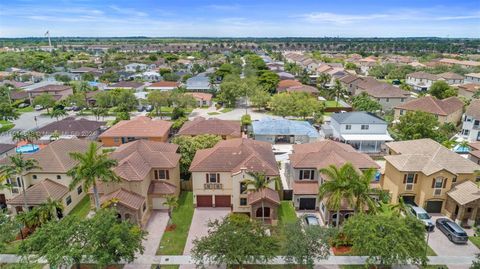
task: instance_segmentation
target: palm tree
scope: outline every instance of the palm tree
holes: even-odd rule
[[[97,143],[91,142],[88,149],[85,153],[75,152],[71,152],[70,157],[74,160],[79,162],[74,167],[67,172],[67,175],[72,176],[72,181],[69,186],[70,190],[74,189],[78,184],[83,183],[84,189],[88,189],[92,186],[93,190],[96,208],[98,211],[100,208],[100,201],[97,186],[97,180],[104,182],[120,181],[118,177],[112,170],[117,164],[118,161],[108,158],[107,153],[99,152],[99,147]]]
[[[171,221],[172,217],[172,213],[173,209],[177,208],[179,206],[178,203],[178,197],[174,196],[175,195],[170,195],[166,197],[166,201],[163,204],[163,205],[168,206],[168,210],[169,222]]]
[[[345,91],[340,82],[338,79],[335,79],[335,84],[332,89],[335,95],[336,99],[336,106],[338,106],[338,102],[340,101],[340,97],[345,94]]]
[[[40,133],[33,131],[28,131],[24,133],[25,138],[27,141],[32,147],[32,150],[34,147],[34,141],[40,139],[41,136]]]
[[[378,207],[377,208],[376,213],[381,215],[388,216],[397,216],[406,215],[407,211],[407,207],[403,199],[399,199],[399,200],[398,204],[392,204],[388,203],[380,202]]]
[[[12,140],[18,143],[19,142],[25,140],[26,140],[25,134],[21,131],[15,131],[12,135]]]
[[[54,118],[55,117],[58,122],[60,116],[61,117],[68,115],[67,114],[67,112],[63,109],[54,109],[50,114],[51,118]]]
[[[40,215],[42,219],[42,223],[53,219],[57,219],[58,221],[58,209],[63,210],[64,206],[63,205],[60,201],[52,199],[49,197],[45,203],[41,204],[38,208]]]
[[[346,200],[350,206],[354,206],[354,185],[352,179],[356,179],[358,176],[354,168],[351,163],[347,163],[338,169],[335,165],[331,165],[326,168],[319,169],[319,172],[324,175],[328,178],[319,188],[319,193],[318,195],[320,200],[327,198],[326,205],[328,209],[336,210],[337,217],[336,220],[336,227],[339,227],[340,211],[341,205],[343,200]]]
[[[355,212],[364,212],[366,206],[370,211],[374,211],[376,208],[376,204],[370,195],[378,191],[371,188],[370,184],[375,175],[376,171],[375,169],[367,169],[362,172],[358,173],[356,177],[352,183],[353,185],[353,192],[355,200]]]
[[[20,178],[23,196],[25,210],[28,210],[28,205],[26,197],[26,190],[25,186],[24,175],[28,172],[34,169],[42,169],[38,166],[38,162],[34,159],[24,159],[22,153],[17,155],[11,156],[9,158],[9,164],[7,164],[0,166],[0,172],[3,178],[11,178],[15,175],[18,175]]]
[[[266,188],[270,188],[268,187],[269,183],[273,180],[268,179],[265,174],[266,173],[254,172],[249,172],[251,173],[247,173],[254,179],[244,181],[244,182],[247,186],[249,185],[253,185],[253,189],[251,189],[255,192],[261,191]],[[262,221],[263,223],[265,219],[264,212],[264,203],[263,198],[261,202],[262,214]]]
[[[59,139],[60,138],[60,134],[56,129],[50,136],[50,141],[54,141]]]

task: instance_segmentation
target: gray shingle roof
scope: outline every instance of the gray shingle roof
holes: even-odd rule
[[[352,112],[336,113],[331,115],[331,119],[341,124],[387,124],[384,120],[370,113],[364,112],[358,111],[360,112]]]

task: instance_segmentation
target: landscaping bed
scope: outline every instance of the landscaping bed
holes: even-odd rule
[[[172,226],[168,227],[164,233],[157,251],[157,255],[182,255],[185,247],[194,211],[193,202],[193,192],[181,192],[178,202],[178,207],[172,211],[172,217]],[[173,225],[175,225],[173,230]]]

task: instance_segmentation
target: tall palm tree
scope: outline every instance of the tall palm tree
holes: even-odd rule
[[[253,185],[253,189],[251,189],[255,192],[261,191],[266,188],[268,188],[269,183],[273,180],[269,180],[266,176],[265,173],[255,172],[249,172],[251,173],[247,173],[252,177],[252,180],[247,180],[243,182],[248,185]],[[262,216],[262,223],[265,220],[264,203],[263,199],[261,200]]]
[[[41,136],[40,133],[31,130],[24,133],[25,139],[32,147],[32,150],[34,147],[34,141],[39,140]]]
[[[64,206],[63,205],[60,201],[52,199],[49,197],[45,203],[41,204],[38,208],[43,222],[49,221],[53,219],[57,219],[58,221],[58,209],[63,210]]]
[[[177,208],[179,206],[178,201],[178,197],[177,197],[173,195],[170,195],[166,197],[166,201],[162,204],[168,207],[168,211],[169,221],[170,222],[172,218],[172,213],[173,209]]]
[[[34,169],[42,169],[38,165],[37,161],[33,159],[24,159],[22,154],[18,154],[9,157],[9,163],[4,165],[0,166],[0,173],[3,178],[11,178],[17,174],[20,178],[23,196],[25,210],[28,210],[28,205],[26,197],[26,190],[25,186],[24,175],[28,172]]]
[[[58,121],[60,116],[61,117],[68,115],[67,114],[67,112],[63,109],[54,109],[53,111],[52,109],[51,115],[50,113],[51,118],[56,118],[56,121]]]
[[[376,207],[375,202],[371,196],[371,194],[376,193],[377,190],[370,188],[370,184],[375,175],[376,171],[375,169],[367,169],[362,172],[358,173],[356,177],[352,183],[353,187],[353,191],[355,202],[355,212],[364,212],[366,207],[371,211],[375,211]]]
[[[341,202],[345,199],[350,206],[354,206],[354,187],[353,180],[357,178],[356,172],[354,168],[351,163],[347,163],[339,168],[335,165],[331,165],[326,168],[319,169],[319,172],[327,177],[327,179],[319,188],[319,193],[318,195],[320,200],[327,198],[326,205],[328,209],[336,210],[337,217],[336,220],[336,227],[340,226],[339,225]]]
[[[26,140],[26,138],[25,134],[21,131],[16,131],[14,132],[13,132],[12,136],[12,140],[18,143],[19,142],[25,140]]]
[[[74,160],[79,162],[74,167],[67,172],[67,175],[72,176],[72,181],[69,186],[70,190],[74,189],[78,184],[83,183],[84,189],[88,189],[92,186],[94,195],[96,209],[100,210],[100,201],[97,186],[97,180],[104,182],[120,181],[118,177],[112,170],[117,164],[118,161],[108,158],[107,154],[99,151],[98,143],[91,142],[88,149],[85,153],[75,152],[71,152],[70,157]]]

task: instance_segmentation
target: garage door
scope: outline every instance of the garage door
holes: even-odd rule
[[[404,203],[416,206],[415,200],[415,196],[402,196],[401,198],[403,199]]]
[[[208,195],[197,195],[196,202],[197,200],[197,207],[212,207],[213,205],[212,200],[212,196]]]
[[[316,198],[300,198],[299,210],[315,210],[316,208]]]
[[[215,195],[215,207],[231,207],[231,198],[230,196],[226,196],[222,195],[222,196],[217,195],[216,197]]]
[[[157,210],[168,209],[168,207],[164,205],[164,202],[167,200],[164,198],[152,198],[152,209]]]
[[[443,201],[427,201],[427,202],[425,210],[429,213],[441,213],[441,212]]]

